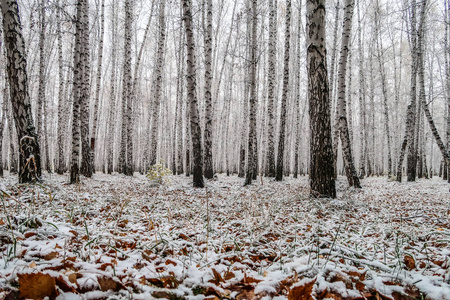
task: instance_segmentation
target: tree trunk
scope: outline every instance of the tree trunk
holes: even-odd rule
[[[125,0],[125,37],[123,68],[122,104],[122,129],[121,142],[120,167],[122,173],[128,176],[133,176],[133,146],[132,142],[133,138],[132,133],[132,104],[131,93],[132,85],[131,62],[132,15],[132,7],[131,0]]]
[[[72,129],[72,150],[70,176],[70,183],[78,183],[80,180],[79,176],[80,170],[79,164],[80,158],[80,116],[81,94],[83,66],[81,59],[82,51],[82,26],[81,22],[83,5],[83,0],[78,0],[76,7],[77,11],[76,20],[75,47],[74,52],[74,64],[73,68],[74,72],[73,79],[73,106]]]
[[[250,88],[249,111],[249,127],[248,138],[247,163],[246,176],[244,185],[250,185],[252,182],[255,170],[256,161],[257,157],[256,146],[256,107],[257,103],[256,84],[257,60],[257,0],[252,0],[252,17],[251,36],[250,75]]]
[[[358,1],[358,39],[359,61],[359,108],[360,118],[359,122],[360,134],[360,145],[359,168],[359,176],[362,180],[366,175],[366,164],[365,166],[366,158],[365,154],[366,152],[365,142],[367,138],[366,124],[365,101],[365,95],[364,72],[363,61],[364,63],[363,47],[361,35],[362,28],[361,27],[361,21],[360,12],[361,10],[360,5],[360,1]]]
[[[340,54],[338,76],[338,96],[337,109],[339,117],[339,129],[343,153],[345,169],[349,185],[357,188],[361,188],[358,176],[354,165],[347,120],[346,103],[346,83],[345,85],[347,66],[347,62],[349,49],[348,49],[351,31],[351,25],[353,13],[354,0],[345,0],[345,13],[343,25],[342,42]]]
[[[37,117],[37,130],[39,143],[44,150],[43,169],[46,169],[48,171],[48,150],[46,146],[44,124],[43,120],[45,119],[44,108],[46,100],[45,93],[46,89],[45,72],[45,10],[45,1],[40,1],[39,6],[39,39],[38,43],[39,47],[39,76],[38,85],[39,83],[38,92],[38,101],[36,119]]]
[[[93,167],[91,159],[89,133],[90,100],[90,57],[89,34],[90,29],[89,26],[89,0],[81,0],[82,4],[82,13],[80,21],[82,30],[81,37],[82,44],[81,49],[81,54],[80,58],[82,66],[81,77],[80,97],[81,127],[82,158],[81,167],[81,173],[87,177],[92,177],[93,173]]]
[[[19,183],[33,182],[37,180],[41,177],[41,164],[39,143],[35,127],[33,121],[30,98],[28,92],[28,82],[26,70],[27,66],[25,55],[25,45],[22,32],[17,1],[5,0],[0,0],[3,19],[4,38],[7,56],[7,70],[10,86],[10,95],[19,143]]]
[[[281,181],[283,177],[284,158],[285,152],[284,150],[285,146],[286,118],[286,108],[288,96],[289,82],[289,69],[290,55],[289,57],[290,49],[290,34],[291,12],[291,0],[286,0],[286,12],[285,35],[284,64],[283,86],[281,108],[278,149],[277,158],[276,174],[275,181]]]
[[[196,68],[195,45],[192,25],[191,0],[182,0],[184,18],[184,22],[186,34],[187,64],[187,84],[188,94],[187,92],[190,114],[190,126],[192,138],[192,144],[194,161],[193,172],[193,187],[204,188],[203,171],[202,152],[200,120],[199,119],[198,105],[196,93]]]
[[[301,63],[302,57],[301,50],[302,22],[302,4],[300,0],[300,4],[298,7],[298,22],[297,43],[296,41],[297,47],[297,68],[296,72],[295,99],[296,120],[295,127],[296,131],[294,151],[294,173],[293,177],[296,178],[298,177],[299,165],[299,153],[301,138],[301,126],[302,124],[300,120],[301,109],[300,108],[300,101],[301,93],[300,95],[301,75]]]
[[[412,0],[411,3],[410,40],[410,44],[412,60],[411,69],[411,85],[410,90],[411,106],[410,115],[407,120],[408,136],[407,144],[408,142],[407,170],[407,181],[415,181],[416,175],[417,157],[416,152],[415,139],[416,131],[415,131],[417,103],[417,93],[416,89],[417,81],[417,59],[417,36],[416,7],[416,0]]]
[[[375,26],[377,42],[377,55],[378,61],[381,80],[381,85],[382,89],[384,110],[385,124],[385,129],[387,144],[388,166],[388,175],[390,176],[392,173],[392,162],[391,147],[390,124],[389,118],[388,99],[387,87],[386,80],[385,69],[384,64],[382,60],[382,50],[383,50],[381,33],[379,33],[379,28],[381,28],[380,17],[380,9],[378,1],[377,4],[375,17],[376,18],[375,22]]]
[[[325,35],[325,0],[307,0],[307,28],[306,33],[308,84],[309,113],[310,117],[310,180],[311,196],[316,197],[326,197],[335,198],[336,194],[334,174],[335,176],[333,156],[329,94],[326,60]]]
[[[275,177],[275,156],[274,135],[276,124],[275,117],[276,113],[274,111],[276,108],[275,104],[277,104],[276,81],[276,54],[277,50],[276,46],[277,40],[277,0],[269,0],[269,29],[268,52],[268,68],[267,72],[268,80],[268,97],[267,101],[268,121],[268,127],[267,132],[268,136],[267,141],[267,149],[266,168],[265,172],[267,177]]]
[[[162,69],[164,65],[165,38],[165,0],[161,0],[160,3],[159,26],[159,31],[158,44],[154,83],[154,95],[153,106],[152,121],[150,143],[151,143],[150,156],[150,165],[153,165],[157,163],[156,159],[157,157],[157,145],[158,120],[160,120],[159,115],[161,98],[162,82]]]
[[[204,176],[208,179],[212,179],[214,175],[213,165],[212,144],[212,128],[213,130],[212,122],[212,112],[213,114],[212,103],[211,88],[213,76],[212,73],[212,0],[206,0],[206,26],[204,35],[205,57],[205,105],[205,118],[204,141]]]
[[[105,20],[104,16],[105,4],[105,0],[101,0],[101,4],[100,21],[99,25],[100,29],[100,33],[98,51],[98,58],[96,82],[96,87],[94,105],[94,115],[93,126],[91,134],[90,145],[90,157],[91,163],[95,172],[95,147],[97,136],[97,131],[99,115],[99,108],[100,94],[102,75],[103,53],[103,44],[104,36]]]
[[[110,87],[109,106],[108,127],[107,140],[105,141],[107,150],[107,165],[106,167],[108,175],[112,173],[114,169],[114,137],[115,135],[114,124],[116,124],[116,107],[115,103],[116,97],[116,43],[117,22],[115,6],[115,0],[112,3],[112,23],[111,38],[112,42],[111,57],[111,74],[110,81],[111,85]]]
[[[427,103],[425,95],[424,62],[424,53],[425,49],[424,47],[425,35],[424,28],[427,5],[428,5],[427,0],[423,0],[421,4],[421,14],[420,23],[419,27],[417,31],[417,44],[418,48],[417,55],[418,70],[419,84],[419,90],[420,92],[419,97],[432,133],[444,159],[444,163],[448,166],[450,163],[450,154],[439,134],[436,127]]]
[[[1,120],[0,123],[0,177],[4,177],[3,162],[3,150],[2,152],[3,146],[3,137],[4,139],[3,133],[7,117],[6,116],[5,112],[7,112],[7,96],[5,92],[3,95],[2,111],[0,113]],[[6,80],[5,82],[5,91],[6,89]]]
[[[57,48],[58,58],[58,74],[59,78],[58,93],[58,116],[57,139],[58,159],[58,163],[57,174],[64,174],[67,170],[66,162],[64,154],[64,150],[67,136],[67,124],[66,111],[68,110],[66,100],[64,96],[64,69],[62,41],[62,30],[61,26],[62,20],[62,15],[61,10],[64,8],[62,7],[58,9],[57,20],[57,40],[58,44]],[[60,6],[60,1],[58,0],[57,5]]]

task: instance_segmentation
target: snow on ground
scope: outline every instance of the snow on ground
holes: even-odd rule
[[[219,181],[208,182],[206,190],[190,188],[191,179],[184,176],[171,176],[170,183],[164,186],[156,186],[142,175],[129,176],[96,174],[93,179],[83,179],[80,185],[67,185],[68,177],[46,173],[43,183],[35,185],[19,185],[15,175],[0,180],[1,197],[0,220],[0,299],[28,298],[79,299],[380,299],[450,299],[450,201],[449,184],[438,178],[410,183],[399,183],[383,178],[367,178],[362,181],[363,190],[348,189],[344,177],[338,179],[338,200],[309,199],[308,179],[304,177],[297,179],[289,178],[280,183],[264,179],[249,187],[242,187],[243,179],[219,175]]]

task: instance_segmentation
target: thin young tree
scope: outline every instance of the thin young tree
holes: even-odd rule
[[[342,36],[341,48],[339,61],[338,78],[338,94],[337,107],[339,131],[343,153],[345,170],[349,185],[357,188],[361,188],[358,176],[354,164],[348,126],[346,107],[346,77],[350,38],[354,4],[354,0],[345,0],[345,7]]]
[[[196,65],[195,44],[192,20],[192,5],[191,0],[182,0],[183,14],[184,24],[186,37],[187,67],[187,94],[190,117],[190,125],[192,145],[193,155],[193,187],[204,188],[203,170],[202,153],[201,132],[196,91]]]
[[[57,11],[57,19],[56,24],[58,63],[58,114],[57,137],[58,161],[57,173],[62,174],[67,171],[66,160],[64,155],[64,151],[66,139],[67,131],[67,125],[65,121],[67,113],[67,105],[66,100],[64,97],[64,70],[62,36],[62,14],[61,10],[64,8],[60,6],[60,1],[58,0],[57,3],[58,10]]]
[[[133,148],[132,142],[133,140],[131,119],[132,121],[132,109],[131,92],[132,84],[131,63],[132,15],[132,7],[131,0],[125,0],[125,34],[124,38],[125,40],[124,50],[123,71],[122,102],[122,128],[121,143],[120,166],[122,173],[128,176],[132,176],[134,171],[132,162]]]
[[[307,61],[308,85],[309,112],[310,120],[310,180],[311,196],[316,197],[325,197],[336,198],[336,192],[335,184],[331,126],[330,105],[326,59],[325,30],[325,0],[307,0],[307,18],[306,33]]]
[[[0,1],[3,20],[4,36],[7,58],[7,68],[10,90],[10,94],[19,145],[19,183],[24,183],[37,181],[41,176],[41,164],[40,151],[37,133],[34,125],[28,88],[27,65],[24,37],[23,38],[18,4],[16,0],[2,0]]]
[[[268,6],[269,10],[269,29],[268,52],[267,89],[268,90],[267,101],[268,124],[267,131],[267,147],[266,170],[265,172],[267,177],[274,177],[276,172],[275,161],[275,155],[274,136],[276,124],[274,108],[276,101],[276,71],[276,58],[277,20],[277,0],[268,0],[269,4]]]
[[[204,35],[205,57],[205,85],[204,89],[205,105],[205,118],[204,141],[204,176],[208,179],[212,179],[214,175],[213,165],[212,142],[213,127],[212,120],[213,111],[212,104],[212,82],[213,78],[212,67],[212,13],[213,9],[212,0],[205,0],[206,2],[205,9],[206,7],[206,26]]]
[[[90,83],[90,47],[89,34],[90,30],[89,25],[89,0],[82,0],[81,13],[81,17],[79,20],[82,32],[81,33],[81,48],[80,59],[81,67],[80,90],[79,89],[80,97],[80,127],[82,152],[81,167],[80,172],[87,177],[92,177],[93,173],[93,166],[91,158],[89,130],[90,104],[90,92],[91,88]]]
[[[291,14],[291,0],[286,0],[285,35],[284,63],[283,86],[282,94],[281,111],[280,120],[279,135],[277,161],[275,181],[281,181],[283,177],[284,158],[285,152],[285,143],[286,121],[287,101],[288,97],[289,83],[289,71],[290,55],[289,57],[290,49],[290,36]]]
[[[98,123],[99,117],[99,108],[101,85],[102,77],[103,55],[103,45],[104,37],[105,19],[104,15],[105,11],[105,0],[101,0],[100,7],[100,15],[99,22],[100,32],[98,50],[98,55],[96,80],[96,84],[94,104],[94,108],[93,125],[91,134],[90,145],[90,158],[92,166],[95,168],[95,147],[98,133],[97,132]]]
[[[255,170],[256,160],[257,155],[256,150],[256,112],[257,100],[256,83],[257,61],[257,0],[252,0],[252,6],[251,10],[252,14],[251,39],[250,72],[250,87],[249,110],[249,122],[247,159],[247,165],[246,172],[245,181],[244,185],[250,185],[252,182]]]
[[[154,87],[154,95],[153,104],[152,121],[150,141],[151,145],[150,153],[150,165],[155,165],[157,156],[157,148],[158,142],[157,138],[158,128],[159,115],[161,99],[163,78],[162,71],[164,64],[165,38],[166,40],[165,30],[166,32],[165,9],[165,0],[160,0],[159,27],[159,35],[158,40],[156,65],[155,70]]]

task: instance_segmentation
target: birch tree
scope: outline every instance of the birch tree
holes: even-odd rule
[[[257,154],[256,151],[256,107],[257,103],[256,84],[257,60],[257,0],[252,0],[252,6],[251,10],[252,14],[251,39],[250,72],[250,87],[249,110],[249,123],[247,157],[247,161],[246,176],[244,185],[250,185],[253,179],[256,165]]]
[[[311,196],[316,197],[326,197],[335,198],[336,194],[334,170],[332,140],[329,91],[326,60],[325,29],[325,0],[307,0],[307,15],[306,36],[307,58],[308,88],[309,109],[310,123],[310,180]]]
[[[105,11],[105,0],[101,0],[100,9],[100,20],[99,22],[100,32],[98,50],[98,55],[96,80],[96,84],[94,104],[94,116],[90,142],[90,158],[92,166],[95,168],[95,148],[97,136],[98,135],[97,131],[99,116],[99,108],[100,96],[102,77],[103,55],[103,43],[104,37],[105,19],[104,15]]]
[[[202,153],[201,132],[196,91],[196,67],[195,44],[192,22],[192,7],[191,0],[182,0],[184,25],[186,36],[187,68],[187,95],[189,107],[190,119],[190,126],[193,154],[193,187],[204,188]]]
[[[269,18],[269,29],[268,52],[268,59],[267,82],[268,86],[267,105],[268,119],[267,136],[267,146],[266,171],[266,176],[271,177],[275,177],[275,155],[274,136],[276,123],[275,120],[274,106],[276,103],[276,76],[275,78],[276,70],[276,58],[277,22],[277,0],[268,0]]]
[[[212,104],[212,97],[211,88],[213,76],[212,69],[212,11],[213,9],[212,0],[206,0],[206,26],[204,35],[205,57],[205,105],[205,118],[204,141],[204,176],[208,179],[212,179],[214,175],[213,165],[212,142],[212,131],[213,127],[212,122],[212,115],[213,111]]]
[[[346,83],[345,85],[346,78],[349,44],[354,4],[354,0],[345,0],[345,7],[343,27],[341,48],[339,61],[338,80],[338,95],[337,110],[339,118],[339,129],[342,146],[344,160],[344,164],[347,178],[349,185],[357,188],[361,188],[359,180],[354,164],[347,119],[346,104]]]
[[[66,100],[64,97],[64,70],[62,36],[62,14],[61,10],[64,8],[60,6],[60,1],[58,0],[57,3],[58,8],[57,13],[57,19],[56,24],[58,63],[58,112],[57,139],[58,161],[57,173],[62,174],[67,171],[66,160],[64,155],[64,151],[66,139],[67,131],[67,109],[68,111]]]
[[[160,0],[159,27],[159,32],[156,63],[155,69],[154,90],[153,110],[152,115],[152,121],[150,141],[151,145],[150,154],[150,165],[156,164],[157,144],[157,136],[159,120],[158,115],[159,117],[160,104],[161,100],[162,82],[163,77],[162,75],[162,71],[164,64],[165,34],[165,0]]]
[[[10,90],[10,94],[19,145],[19,183],[33,182],[37,180],[41,177],[41,164],[40,151],[37,133],[34,125],[28,88],[27,65],[27,61],[25,55],[25,44],[22,31],[18,3],[14,0],[2,0],[0,1],[3,20],[4,36],[7,58],[7,68]]]
[[[289,57],[290,49],[290,35],[291,13],[291,0],[286,0],[286,11],[285,34],[284,64],[283,85],[281,111],[280,121],[279,136],[278,148],[277,159],[276,174],[275,181],[281,181],[283,176],[283,170],[285,150],[284,151],[285,145],[286,119],[286,108],[288,96],[289,82],[289,71],[290,55]]]

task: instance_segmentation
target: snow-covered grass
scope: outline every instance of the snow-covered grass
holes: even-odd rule
[[[56,286],[57,299],[147,299],[157,298],[178,299],[297,299],[302,295],[311,295],[316,298],[351,299],[382,299],[408,297],[434,299],[450,299],[450,201],[449,184],[438,178],[408,183],[397,183],[384,178],[367,178],[362,181],[363,190],[348,189],[344,178],[338,178],[338,200],[309,198],[308,177],[277,182],[264,179],[248,187],[242,187],[243,179],[219,175],[219,181],[208,182],[206,190],[190,188],[191,179],[184,176],[171,176],[169,185],[156,186],[145,177],[137,174],[133,177],[96,173],[93,179],[84,179],[80,185],[66,185],[67,177],[46,173],[43,183],[35,185],[19,185],[15,175],[0,180],[1,197],[0,220],[0,299],[9,294],[26,296],[26,273],[56,279],[50,283]]]

